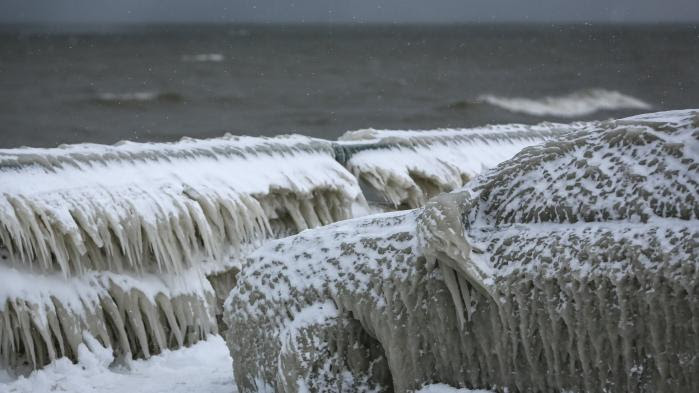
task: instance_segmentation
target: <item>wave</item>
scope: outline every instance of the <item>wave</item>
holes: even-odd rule
[[[510,111],[538,116],[575,117],[589,115],[601,110],[630,109],[651,109],[651,105],[637,98],[616,91],[603,89],[584,89],[567,95],[554,97],[545,97],[537,99],[514,97],[503,97],[492,95],[481,95],[478,100]]]
[[[172,92],[163,92],[144,91],[140,92],[135,92],[117,93],[107,92],[99,93],[94,99],[95,102],[104,105],[109,105],[132,104],[156,101],[163,102],[179,102],[183,101],[184,97],[178,93]]]
[[[217,53],[211,53],[207,54],[183,55],[181,59],[186,62],[220,62],[224,60],[224,55]]]

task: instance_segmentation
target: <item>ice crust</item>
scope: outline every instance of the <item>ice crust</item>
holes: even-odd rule
[[[518,391],[699,391],[699,140],[699,110],[685,110],[652,114],[588,125],[539,146],[530,147],[473,180],[462,189],[434,198],[423,208],[345,221],[271,242],[253,252],[243,264],[238,283],[226,301],[225,318],[230,328],[226,334],[239,392],[254,392],[262,385],[279,392],[320,391],[415,391],[426,384],[444,383],[457,387]]]
[[[425,131],[364,130],[349,132],[342,136],[339,146],[342,150],[338,158],[362,182],[381,195],[380,201],[374,201],[390,209],[415,208],[424,205],[426,200],[438,194],[459,188],[482,171],[510,158],[525,147],[537,144],[582,126],[582,124],[564,124],[542,123],[534,126],[513,124],[467,129],[449,129]]]

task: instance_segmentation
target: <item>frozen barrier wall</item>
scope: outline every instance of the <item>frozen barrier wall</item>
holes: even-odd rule
[[[185,346],[216,330],[214,285],[223,293],[230,291],[239,267],[239,256],[269,237],[280,236],[351,217],[353,204],[365,204],[355,178],[333,159],[332,143],[299,136],[257,138],[228,136],[209,140],[186,139],[175,143],[122,143],[112,146],[84,144],[48,149],[27,148],[0,150],[0,363],[16,368],[38,368],[60,355],[74,358],[85,333],[90,335],[119,354],[147,357],[167,347]]]
[[[345,133],[336,145],[336,157],[367,188],[380,195],[365,195],[370,202],[386,205],[387,210],[413,208],[424,205],[426,200],[438,194],[459,188],[484,170],[495,166],[501,162],[512,157],[525,147],[537,144],[587,125],[587,123],[559,124],[542,123],[535,125],[508,124],[468,129],[449,129],[422,131],[404,131],[367,129]]]
[[[430,383],[446,383],[453,386],[515,391],[658,391],[697,392],[699,386],[699,110],[687,110],[652,114],[591,125],[547,143],[527,149],[470,182],[464,189],[432,199],[424,208],[350,220],[278,240],[258,249],[246,260],[237,285],[227,299],[225,317],[230,327],[227,337],[239,391],[412,391]]]

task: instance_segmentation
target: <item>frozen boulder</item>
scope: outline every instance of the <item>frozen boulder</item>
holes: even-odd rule
[[[699,111],[688,110],[652,114],[585,126],[543,145],[530,147],[467,184],[466,188],[433,199],[424,208],[349,220],[272,242],[254,252],[244,264],[236,286],[227,300],[225,318],[230,328],[226,334],[239,391],[412,391],[436,382],[458,387],[519,391],[663,391],[696,392],[699,384]]]

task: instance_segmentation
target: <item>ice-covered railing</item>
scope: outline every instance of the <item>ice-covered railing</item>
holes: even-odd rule
[[[490,168],[513,156],[522,149],[584,126],[586,123],[570,124],[541,123],[537,125],[522,125],[518,124],[489,126],[470,129],[448,129],[424,131],[364,130],[349,132],[342,136],[336,148],[336,156],[362,183],[368,185],[380,194],[379,198],[367,194],[367,199],[383,199],[392,208],[415,208],[423,205],[430,197],[459,188],[485,169]]]
[[[365,204],[355,178],[334,160],[332,143],[299,136],[260,138],[228,136],[209,140],[186,139],[175,143],[122,143],[112,146],[84,144],[48,149],[25,148],[0,150],[0,350],[0,362],[15,368],[40,366],[60,356],[75,358],[86,333],[123,356],[148,356],[165,348],[186,345],[217,331],[214,285],[226,294],[234,283],[239,264],[237,256],[266,239],[351,217],[353,204]]]
[[[538,146],[530,147],[471,181],[465,188],[433,199],[423,208],[349,220],[282,239],[257,249],[245,262],[238,283],[226,302],[227,342],[231,352],[239,392],[269,391],[414,391],[424,384],[439,382],[454,386],[515,391],[656,391],[695,392],[699,390],[699,138],[699,109],[645,115],[587,126]]]
[[[214,317],[215,295],[210,283],[200,271],[193,269],[177,274],[135,274],[92,271],[78,276],[66,278],[60,274],[37,274],[0,265],[0,364],[21,372],[44,365],[60,357],[77,359],[80,345],[90,341],[89,337],[96,339],[101,345],[111,348],[119,360],[135,357],[148,357],[167,348],[176,348],[192,344],[218,331]]]
[[[295,231],[349,217],[351,203],[362,196],[355,179],[334,160],[331,143],[298,136],[278,138],[228,137],[208,140],[187,139],[177,143],[143,144],[126,142],[115,146],[75,145],[52,149],[0,149],[0,240],[14,258],[41,270],[59,270],[67,275],[88,269],[118,271],[124,270],[177,272],[202,259],[219,260],[241,244],[263,238],[273,231],[276,219],[282,232],[284,224],[291,224]]]

